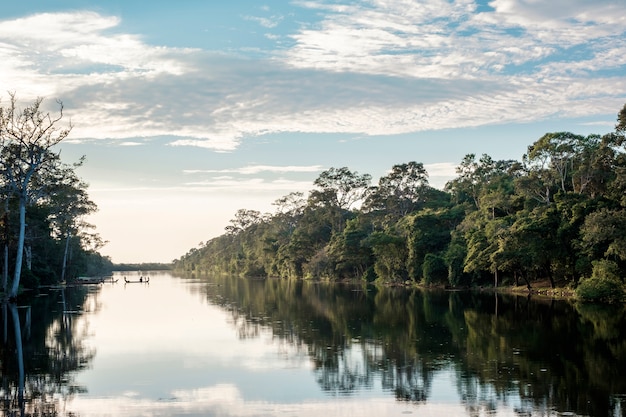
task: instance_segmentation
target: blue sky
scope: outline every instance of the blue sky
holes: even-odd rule
[[[293,191],[309,191],[321,170],[341,166],[372,175],[374,182],[395,164],[413,161],[425,163],[433,186],[442,187],[454,174],[454,168],[466,153],[486,153],[497,159],[520,159],[528,146],[546,132],[567,130],[582,134],[612,132],[617,114],[626,101],[626,2],[614,0],[504,0],[482,1],[463,0],[261,1],[41,1],[5,4],[0,12],[0,96],[5,104],[10,90],[26,103],[41,95],[51,107],[60,98],[75,128],[60,149],[67,163],[86,155],[87,161],[78,173],[90,184],[90,195],[100,208],[89,220],[108,243],[101,251],[117,262],[169,261],[222,232],[239,207],[271,213],[273,201]]]

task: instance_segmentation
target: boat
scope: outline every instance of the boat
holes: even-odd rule
[[[128,280],[125,276],[124,278],[124,282],[127,283],[149,283],[150,278],[148,277],[140,277],[139,280]]]
[[[100,277],[78,277],[71,283],[84,285],[85,284],[100,284],[104,282],[104,278]]]

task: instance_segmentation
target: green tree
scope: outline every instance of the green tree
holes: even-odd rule
[[[612,258],[626,262],[626,210],[622,209],[613,209],[603,208],[586,216],[583,227],[581,229],[582,244],[587,253],[593,257]]]
[[[553,274],[553,260],[561,258],[563,249],[557,234],[560,222],[560,215],[556,208],[551,206],[539,206],[529,211],[525,210],[517,215],[513,223],[504,236],[503,242],[505,252],[509,257],[503,261],[503,267],[506,263],[509,268],[509,272],[518,273],[526,280],[528,287],[532,281],[539,278],[549,278],[552,287],[556,286]]]
[[[582,280],[576,290],[576,294],[578,298],[584,301],[590,301],[613,302],[622,301],[626,293],[622,279],[620,277],[620,270],[615,262],[608,260],[599,260],[593,262],[593,271],[591,276]]]
[[[374,268],[378,279],[384,282],[404,282],[408,277],[408,273],[406,265],[408,257],[406,239],[398,234],[391,232],[382,232],[378,231],[371,234],[368,239],[368,244],[372,249],[375,256]]]
[[[444,253],[443,256],[448,269],[448,281],[451,286],[467,285],[471,284],[471,275],[464,271],[464,265],[467,254],[467,245],[462,234],[457,230],[453,230],[451,234],[451,241]]]
[[[423,277],[424,283],[429,284],[442,284],[447,283],[448,279],[448,272],[446,264],[444,258],[440,255],[430,253],[425,256],[423,264]]]
[[[577,154],[577,150],[584,138],[583,136],[574,134],[569,132],[557,132],[555,133],[548,133],[543,136],[528,148],[528,161],[532,164],[537,164],[540,169],[546,169],[550,171],[549,179],[560,191],[565,192],[571,190],[568,183],[572,175],[574,160]]]
[[[417,209],[426,202],[429,195],[430,188],[428,184],[428,174],[422,163],[412,162],[394,165],[390,173],[380,178],[377,186],[372,188],[364,204],[364,211],[384,212],[388,218],[388,223],[392,224],[400,218]]]
[[[438,254],[445,251],[451,240],[451,233],[463,219],[464,211],[462,206],[457,206],[453,208],[429,209],[422,210],[406,217],[401,223],[407,231],[408,266],[409,276],[414,281],[419,282],[423,277],[423,263],[427,254]]]
[[[485,188],[495,179],[499,178],[504,174],[512,175],[515,170],[519,170],[519,165],[516,161],[504,160],[494,160],[488,155],[484,153],[477,162],[475,154],[467,154],[456,169],[458,177],[447,183],[446,188],[451,194],[454,201],[458,204],[469,203],[476,209],[480,209],[480,200]]]
[[[335,270],[340,277],[359,278],[366,278],[366,273],[373,263],[373,255],[371,247],[367,243],[367,239],[373,230],[373,226],[367,216],[362,215],[348,221],[346,226],[342,233],[333,235],[329,247],[329,252],[333,259],[336,265]]]
[[[371,181],[371,175],[367,174],[360,174],[351,171],[346,167],[340,168],[331,168],[321,173],[318,178],[314,181],[314,185],[319,188],[311,192],[309,200],[322,205],[330,205],[345,210],[349,210],[356,203],[363,199]]]
[[[582,136],[569,132],[557,132],[546,134],[530,146],[524,158],[528,172],[524,189],[528,191],[526,195],[532,195],[539,201],[543,203],[553,203],[553,195],[557,192],[565,193],[572,192],[589,195],[593,198],[602,192],[606,184],[610,181],[612,173],[611,168],[619,142],[618,137],[610,134],[605,136],[595,135]]]
[[[236,235],[246,230],[252,226],[258,224],[262,221],[262,217],[260,212],[256,210],[239,209],[235,214],[234,218],[230,220],[231,224],[225,227],[226,232],[232,235]]]
[[[281,221],[288,230],[293,230],[296,226],[303,213],[306,206],[306,201],[303,196],[303,192],[292,192],[278,199],[273,204],[276,208],[276,212],[272,218]]]
[[[617,119],[618,124],[617,122],[615,129],[618,134],[623,136],[626,132],[626,104],[624,104],[624,105],[620,111],[619,111]]]
[[[88,185],[76,175],[75,169],[83,164],[83,159],[79,163],[68,166],[62,166],[58,169],[48,173],[49,177],[45,178],[45,183],[47,187],[45,202],[49,209],[53,234],[59,238],[65,240],[61,274],[61,280],[65,281],[70,254],[72,237],[87,234],[87,230],[94,227],[84,222],[84,217],[97,211],[97,206],[89,197],[87,191]],[[85,249],[98,249],[103,244],[97,235],[92,235],[87,239],[82,239],[82,243],[86,245]]]

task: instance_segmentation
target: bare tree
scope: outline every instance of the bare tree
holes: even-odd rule
[[[15,93],[9,93],[11,103],[6,107],[0,107],[0,174],[9,193],[18,199],[19,205],[19,229],[13,282],[9,294],[9,298],[16,298],[19,287],[23,257],[26,223],[26,209],[36,189],[30,189],[35,176],[49,169],[54,169],[60,156],[51,149],[68,136],[72,128],[71,122],[65,127],[59,127],[60,122],[63,117],[63,104],[58,100],[59,111],[57,116],[53,116],[49,113],[42,110],[43,98],[37,98],[33,103],[22,109],[19,109]]]

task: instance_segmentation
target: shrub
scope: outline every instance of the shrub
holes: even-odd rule
[[[591,277],[582,280],[576,290],[577,297],[583,301],[600,302],[614,302],[622,300],[625,294],[623,283],[619,276],[619,269],[615,262],[607,260],[601,260],[593,262],[593,268]]]
[[[430,253],[425,256],[423,266],[423,279],[425,284],[442,284],[447,283],[448,279],[448,269],[443,258],[443,257]]]

